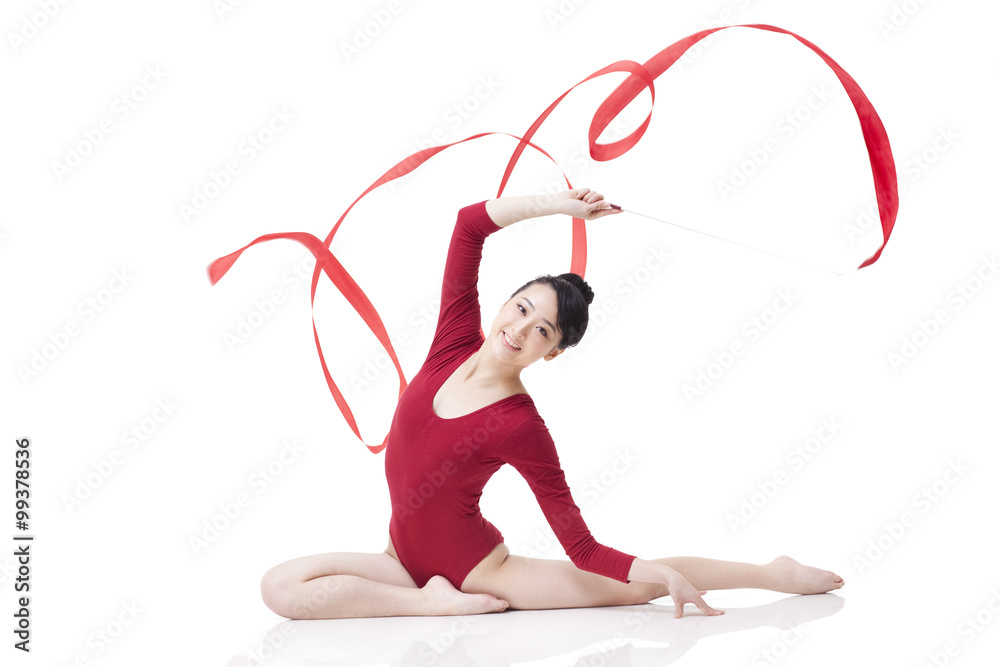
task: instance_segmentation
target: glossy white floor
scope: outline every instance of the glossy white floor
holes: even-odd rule
[[[0,71],[4,144],[0,166],[0,292],[5,499],[0,510],[13,524],[0,558],[3,665],[922,665],[994,665],[1000,650],[1000,585],[997,523],[998,229],[994,205],[998,156],[996,3],[725,1],[718,3],[579,2],[431,3],[96,2],[63,4],[19,0],[3,5],[8,47]],[[775,25],[807,38],[841,64],[867,94],[886,127],[895,159],[900,205],[891,238],[875,265],[854,270],[883,241],[868,158],[855,111],[833,73],[806,46],[787,36],[741,28],[723,31],[658,78],[651,121],[638,146],[613,161],[590,160],[587,135],[594,112],[626,75],[614,73],[579,86],[563,100],[534,137],[577,186],[598,189],[627,213],[587,223],[587,279],[597,295],[584,341],[554,361],[532,365],[521,375],[556,442],[573,496],[598,541],[647,559],[683,554],[764,564],[781,553],[843,575],[848,584],[834,595],[792,596],[754,590],[712,591],[706,599],[727,614],[709,619],[692,608],[675,621],[670,597],[640,606],[509,612],[477,616],[285,621],[262,604],[258,583],[268,567],[298,556],[332,551],[383,552],[390,512],[381,453],[372,455],[347,425],[324,380],[309,319],[312,257],[288,241],[253,246],[214,287],[206,277],[206,265],[266,233],[304,230],[322,239],[353,200],[393,164],[419,149],[493,131],[521,136],[556,98],[592,73],[620,59],[644,62],[675,41],[717,23]],[[432,339],[448,242],[459,207],[494,197],[517,140],[498,134],[450,148],[352,208],[333,241],[333,251],[379,310],[408,381],[418,370]],[[316,292],[314,318],[326,359],[368,445],[378,445],[388,430],[400,386],[392,364],[362,321],[324,276]],[[564,215],[521,222],[487,239],[479,276],[484,327],[515,288],[537,274],[569,271],[570,225]],[[525,481],[507,465],[487,484],[480,505],[516,555],[566,558]],[[523,154],[503,195],[527,195],[566,187],[560,171],[532,149]],[[602,143],[622,139],[647,118],[651,96],[645,90],[602,136]],[[20,460],[30,460],[26,527],[19,531],[11,479]],[[784,260],[628,213],[636,211],[847,275]],[[30,653],[13,647],[21,621],[30,629]],[[29,542],[27,563],[13,553]]]
[[[510,664],[625,665],[705,664],[723,660],[754,664],[775,664],[779,661],[823,659],[821,646],[829,643],[817,637],[846,630],[845,623],[830,617],[843,610],[844,599],[834,595],[795,596],[748,606],[749,599],[736,596],[718,596],[718,601],[732,600],[733,605],[724,617],[674,620],[671,606],[658,604],[565,610],[510,611],[486,616],[438,617],[334,620],[278,623],[261,636],[260,646],[252,647],[229,664],[252,664],[256,657],[275,665],[303,665],[320,663],[391,664],[505,665]]]

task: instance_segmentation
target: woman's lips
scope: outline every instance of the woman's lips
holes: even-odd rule
[[[509,349],[513,351],[520,351],[520,348],[515,348],[509,345],[507,338],[504,331],[501,331],[499,334],[502,340],[503,345]]]

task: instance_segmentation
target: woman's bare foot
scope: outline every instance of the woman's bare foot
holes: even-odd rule
[[[823,593],[840,588],[845,584],[844,580],[833,572],[819,569],[814,567],[806,566],[787,556],[779,556],[766,565],[772,572],[776,591],[788,593],[803,594]]]
[[[487,593],[479,594],[469,594],[456,589],[446,577],[440,575],[436,575],[431,577],[422,589],[428,600],[432,611],[431,615],[455,615],[487,613],[504,611],[508,606],[507,602]]]

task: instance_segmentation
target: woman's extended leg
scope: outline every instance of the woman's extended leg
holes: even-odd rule
[[[293,619],[321,619],[421,615],[475,614],[502,610],[507,606],[491,594],[470,595],[458,592],[441,577],[435,577],[423,588],[419,588],[404,567],[388,550],[382,553],[335,552],[295,558],[275,566],[266,572],[261,581],[261,592],[265,604],[278,615]]]
[[[804,565],[786,556],[779,556],[769,563],[761,565],[696,557],[675,557],[652,559],[676,570],[698,590],[716,590],[742,588],[757,588],[786,593],[807,594],[821,593],[840,588],[844,585],[844,580],[832,572]]]
[[[513,555],[506,556],[494,567],[476,568],[463,583],[462,590],[469,593],[491,593],[509,602],[511,609],[546,609],[642,604],[669,594],[665,585],[634,581],[627,584],[599,575],[581,570],[569,561],[531,558]],[[675,569],[698,590],[714,590],[736,588],[758,588],[790,593],[818,593],[840,588],[844,581],[832,573],[802,565],[782,555],[770,563],[761,565],[693,557],[676,557],[653,559]]]

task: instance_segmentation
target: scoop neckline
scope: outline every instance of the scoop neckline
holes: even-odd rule
[[[469,355],[462,359],[453,367],[445,373],[441,373],[446,377],[429,393],[429,412],[435,419],[446,422],[455,421],[474,415],[482,411],[495,406],[505,401],[521,396],[527,396],[529,400],[532,400],[529,393],[525,392],[514,393],[468,413],[452,418],[445,418],[436,414],[433,407],[433,402],[444,383],[456,372],[458,367],[471,356],[471,352]]]

